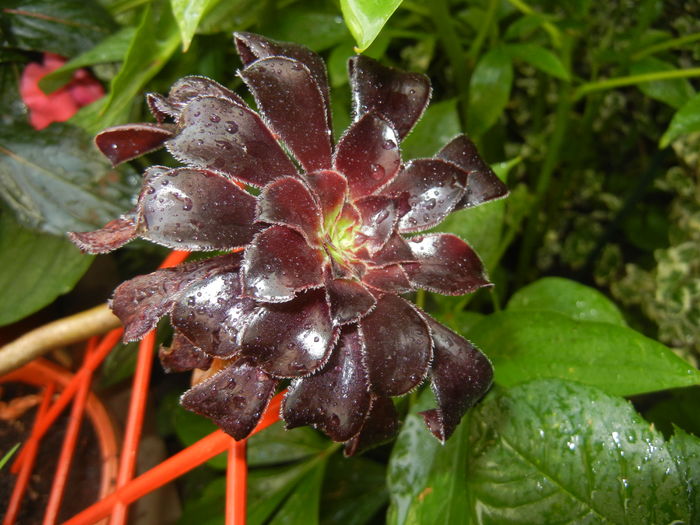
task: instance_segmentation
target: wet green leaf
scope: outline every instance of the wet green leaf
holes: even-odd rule
[[[539,45],[535,44],[508,44],[505,48],[512,58],[522,60],[528,63],[535,68],[549,75],[566,81],[570,81],[570,73],[558,57],[554,53]]]
[[[478,515],[480,523],[694,523],[698,517],[698,461],[700,446],[699,440],[680,433],[668,443],[641,418],[625,400],[610,396],[595,388],[556,380],[544,380],[525,384],[491,396],[471,414],[469,429],[469,457],[467,464],[468,494],[471,500],[472,516]],[[425,506],[442,495],[434,492],[426,496]]]
[[[119,171],[110,168],[107,162],[94,147],[89,137],[77,127],[65,124],[54,124],[39,132],[22,122],[0,127],[0,179],[1,197],[15,213],[18,221],[29,228],[63,236],[67,231],[86,231],[100,227],[131,207],[130,199],[135,189],[123,182]]]
[[[3,298],[0,302],[0,325],[5,325],[21,319],[47,305],[60,295],[69,292],[88,268],[93,260],[92,256],[81,254],[79,250],[65,238],[34,232],[23,228],[14,221],[9,212],[0,212],[0,288]]]
[[[513,74],[511,58],[506,49],[499,47],[490,50],[480,58],[472,74],[470,82],[468,119],[467,128],[469,134],[476,137],[480,136],[495,124],[505,109],[508,102],[513,80]]]
[[[77,0],[6,0],[2,3],[0,41],[0,47],[13,47],[25,50],[50,52],[69,57],[77,55],[92,47],[116,29],[116,25],[107,11],[101,6],[100,2]]]
[[[40,88],[47,93],[49,93],[61,87],[71,80],[73,73],[77,70],[84,67],[111,62],[118,62],[123,60],[134,34],[135,29],[132,27],[126,27],[121,30],[109,36],[96,45],[91,49],[75,57],[61,67],[48,74],[39,81]]]
[[[362,457],[345,458],[342,454],[336,453],[329,458],[326,470],[321,500],[320,521],[321,525],[364,525],[372,519],[387,501],[388,497],[385,478],[386,474],[385,466],[372,460]]]
[[[321,7],[313,5],[299,5],[281,10],[270,17],[265,21],[263,34],[278,40],[295,42],[306,46],[317,52],[329,48],[350,37],[345,26],[335,10],[329,7]]]
[[[641,83],[637,86],[643,93],[651,98],[661,101],[677,109],[683,106],[696,93],[688,79],[669,79],[650,82],[645,82]],[[630,65],[630,75],[638,75],[663,71],[672,71],[678,69],[669,63],[654,57],[647,57]]]
[[[430,104],[424,114],[411,133],[401,144],[402,156],[406,159],[434,156],[443,146],[461,132],[456,99],[449,99],[439,102]]]
[[[664,148],[680,136],[690,133],[700,131],[700,94],[697,94],[683,105],[674,115],[668,128],[664,133],[660,140],[659,147]]]
[[[378,35],[385,24],[401,3],[401,0],[340,0],[340,5],[345,22],[357,43],[357,51],[361,52],[368,48],[373,41]]]
[[[183,52],[187,51],[193,37],[202,18],[213,6],[217,4],[220,0],[170,0],[170,4],[176,21],[180,29]]]
[[[555,277],[545,277],[517,291],[511,298],[507,307],[508,311],[521,310],[545,310],[554,311],[579,321],[594,321],[626,326],[625,320],[617,306],[599,291],[572,280]]]
[[[611,394],[630,395],[678,387],[700,384],[700,373],[665,346],[629,328],[601,322],[577,321],[566,315],[552,311],[508,310],[491,315],[473,327],[467,337],[486,353],[493,362],[496,382],[502,385],[510,386],[533,379],[553,377],[576,381],[598,387]]]
[[[270,525],[317,525],[318,523],[320,497],[325,467],[325,461],[315,463],[311,470],[306,473],[283,504],[275,514],[274,518],[269,521]]]

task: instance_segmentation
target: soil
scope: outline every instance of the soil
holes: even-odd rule
[[[101,458],[99,444],[93,428],[87,417],[82,423],[68,480],[66,486],[58,521],[63,522],[88,506],[97,499],[101,480]],[[32,525],[42,523],[43,517],[67,426],[70,409],[68,407],[43,438],[16,522],[17,525]],[[24,442],[31,432],[37,409],[36,405],[14,420],[0,420],[0,451],[7,451],[18,442]],[[0,471],[0,521],[4,516],[17,477],[8,470],[14,458]],[[0,386],[0,400],[8,402],[12,398],[38,394],[35,387],[20,383],[5,383]]]

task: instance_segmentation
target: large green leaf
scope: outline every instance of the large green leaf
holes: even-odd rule
[[[552,311],[508,310],[491,315],[474,326],[467,336],[490,357],[494,365],[496,383],[508,386],[538,378],[556,378],[569,379],[596,386],[611,394],[632,395],[671,388],[700,384],[700,372],[663,345],[629,328],[601,322],[577,321],[568,316]]]
[[[47,93],[49,93],[61,87],[71,80],[73,73],[77,70],[84,67],[99,64],[122,61],[135,32],[133,27],[128,26],[106,38],[89,50],[72,59],[61,67],[55,70],[42,78],[39,82],[40,88]]]
[[[170,0],[170,4],[176,21],[180,29],[183,52],[187,51],[192,39],[203,16],[216,4],[221,0]]]
[[[401,0],[340,0],[340,4],[345,22],[357,43],[357,50],[361,52],[368,48],[393,13],[401,4]]]
[[[0,46],[35,51],[46,51],[70,57],[89,49],[112,32],[117,27],[108,12],[101,6],[100,2],[79,0],[3,0],[0,15]]]
[[[0,325],[5,325],[20,319],[36,311],[50,303],[59,295],[69,292],[89,267],[93,257],[83,254],[65,238],[33,232],[18,225],[7,212],[1,212],[0,217],[0,287],[2,298],[0,305]]]
[[[548,310],[557,312],[579,321],[594,321],[626,326],[625,320],[617,306],[599,291],[572,280],[555,277],[545,277],[517,291],[511,298],[506,309],[511,311],[518,310]]]
[[[267,36],[283,41],[295,42],[306,46],[316,51],[322,51],[350,38],[346,28],[336,11],[330,6],[325,6],[312,3],[311,5],[298,5],[274,12],[265,21],[262,32]]]
[[[682,79],[671,79],[639,83],[637,87],[647,96],[665,103],[677,109],[683,106],[696,93],[689,80],[681,78]],[[630,70],[630,75],[641,75],[647,73],[653,73],[661,71],[673,71],[678,69],[669,63],[654,57],[646,57],[641,60],[632,64]]]
[[[337,453],[331,456],[327,464],[321,501],[320,518],[321,525],[363,525],[370,521],[386,502],[388,498],[386,486],[386,469],[384,465],[372,460],[362,457],[345,458],[342,454]]]
[[[438,525],[561,523],[606,523],[617,524],[646,523],[696,523],[699,507],[700,440],[678,430],[668,443],[640,417],[626,401],[585,385],[551,379],[536,381],[493,393],[465,419],[445,446],[431,446],[428,454],[421,454],[431,438],[404,428],[399,436],[389,464],[389,484],[392,500],[388,521],[392,524]],[[407,424],[419,421],[417,413],[429,395],[426,391],[408,417]],[[415,447],[411,460],[409,447]]]
[[[566,81],[570,81],[570,74],[562,62],[554,53],[539,45],[535,44],[508,44],[505,48],[511,57],[525,61],[535,68],[549,75]]]
[[[478,137],[494,125],[503,112],[509,100],[513,79],[513,74],[511,58],[507,50],[499,47],[489,51],[481,57],[472,74],[470,82],[468,117],[467,128],[470,135]]]
[[[674,115],[668,128],[664,133],[660,140],[660,147],[664,148],[680,136],[690,133],[700,131],[700,93],[697,94],[681,107]]]
[[[84,231],[94,229],[117,217],[131,206],[130,199],[135,189],[121,181],[120,172],[110,168],[107,162],[94,147],[89,137],[79,128],[65,124],[55,124],[39,132],[23,122],[0,127],[0,179],[1,197],[14,212],[20,223],[30,228],[63,236],[68,231]]]
[[[681,434],[668,443],[640,417],[626,401],[605,394],[596,388],[553,380],[528,383],[493,396],[481,405],[470,418],[469,441],[470,454],[467,465],[468,488],[463,495],[469,494],[474,517],[481,523],[601,523],[626,524],[697,523],[700,517],[697,506],[699,485],[698,468],[699,440]],[[434,492],[425,499],[438,499],[441,495]]]
[[[248,439],[248,462],[250,466],[267,466],[297,461],[319,453],[328,448],[329,440],[310,427],[301,427],[286,431],[281,421],[269,427],[262,432],[256,434]]]
[[[401,144],[402,156],[406,159],[422,157],[432,157],[448,142],[461,132],[456,99],[449,99],[430,105],[411,133]]]
[[[275,514],[274,518],[270,521],[270,525],[317,525],[318,523],[320,497],[325,467],[325,462],[317,462],[310,471],[307,472],[297,485],[294,490]]]

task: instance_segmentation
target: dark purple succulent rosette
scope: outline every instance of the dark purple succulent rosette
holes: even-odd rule
[[[245,67],[238,73],[254,95],[258,113],[233,92],[205,77],[184,77],[173,86],[167,97],[150,93],[146,98],[157,123],[118,126],[99,133],[95,143],[115,165],[163,146],[185,166],[173,169],[158,166],[147,169],[136,209],[95,232],[70,234],[81,249],[94,253],[112,251],[138,236],[177,250],[217,250],[231,253],[156,271],[123,283],[115,292],[110,306],[125,325],[125,340],[141,339],[166,314],[176,331],[171,346],[159,352],[167,370],[209,369],[208,377],[188,390],[180,400],[186,408],[209,417],[237,440],[250,434],[281,381],[292,380],[281,410],[287,429],[309,424],[346,445],[346,453],[353,454],[394,437],[398,428],[392,397],[407,394],[428,378],[438,406],[422,414],[429,429],[442,442],[451,435],[466,410],[480,399],[492,383],[492,368],[487,358],[469,342],[441,325],[400,295],[420,288],[447,295],[467,294],[490,285],[479,257],[464,241],[451,234],[430,233],[404,237],[437,226],[450,212],[505,196],[507,189],[483,161],[467,136],[457,136],[434,157],[402,163],[399,145],[426,109],[431,93],[427,77],[390,68],[362,55],[350,59],[349,67],[353,98],[353,123],[334,146],[331,134],[328,87],[322,58],[300,45],[271,41],[255,34],[237,33],[234,41]],[[257,197],[245,190],[246,186],[260,189]]]

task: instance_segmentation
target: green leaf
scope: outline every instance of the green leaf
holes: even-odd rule
[[[402,156],[407,159],[433,156],[448,142],[461,132],[456,99],[449,99],[440,102],[431,104],[408,137],[401,143]]]
[[[182,43],[182,47],[183,53],[187,51],[201,19],[214,6],[221,0],[170,0],[171,8],[180,30]]]
[[[357,51],[361,52],[368,48],[373,41],[378,35],[385,24],[393,13],[401,4],[401,0],[340,0],[340,6],[346,24],[355,39],[357,43]]]
[[[600,523],[623,524],[639,523],[697,523],[699,441],[680,434],[668,443],[639,416],[627,401],[607,395],[596,388],[553,380],[543,380],[522,385],[489,397],[470,417],[469,442],[470,455],[467,464],[468,490],[459,496],[470,495],[473,517],[478,514],[480,523]],[[446,496],[435,491],[425,497],[424,505],[429,505],[431,500]]]
[[[182,514],[177,523],[179,525],[223,525],[225,509],[226,481],[226,477],[220,477],[209,483],[198,497],[185,500]]]
[[[388,495],[386,487],[386,468],[382,464],[363,457],[344,458],[342,454],[336,453],[330,457],[326,469],[320,509],[320,524],[325,525],[364,525],[372,519],[387,501]]]
[[[97,1],[69,0],[5,0],[2,6],[1,17],[0,47],[17,48],[30,51],[46,51],[69,57],[79,54],[85,50],[91,48],[115,29],[116,25],[107,11]]]
[[[131,207],[131,197],[136,189],[122,181],[118,171],[114,170],[94,147],[89,137],[77,127],[65,124],[53,124],[40,132],[33,129],[26,123],[21,122],[0,127],[0,179],[1,197],[15,213],[19,222],[30,228],[63,236],[68,231],[84,231],[94,229],[117,217]],[[132,180],[133,186],[139,182]]]
[[[517,291],[511,298],[507,307],[508,311],[521,310],[545,310],[554,311],[579,321],[592,321],[615,324],[621,326],[627,326],[623,316],[615,304],[599,291],[572,280],[555,277],[545,277]]]
[[[12,457],[18,449],[20,447],[21,443],[17,443],[8,451],[0,458],[0,470],[3,470],[2,469],[5,465]]]
[[[667,347],[628,328],[607,323],[574,320],[570,317],[553,311],[536,311],[508,310],[491,315],[469,330],[469,339],[486,353],[493,362],[496,382],[507,387],[533,379],[552,377],[577,381],[598,387],[611,394],[632,395],[671,388],[700,384],[700,372],[677,356]]]
[[[295,42],[306,46],[317,52],[322,51],[350,38],[346,28],[336,11],[329,6],[325,7],[300,5],[279,10],[266,20],[263,33],[267,36],[278,40]]]
[[[700,131],[700,93],[697,94],[681,107],[674,115],[668,128],[661,138],[659,144],[661,148],[665,148],[674,140],[683,135],[694,132]]]
[[[301,427],[286,431],[281,421],[270,426],[263,432],[257,433],[248,439],[248,465],[253,466],[267,466],[301,460],[319,453],[328,448],[329,440],[310,427]]]
[[[522,60],[528,63],[535,68],[549,75],[567,81],[571,81],[570,73],[558,57],[553,53],[547,49],[539,45],[533,44],[508,44],[505,48],[512,58]]]
[[[61,87],[71,80],[73,73],[77,70],[84,67],[99,64],[122,61],[128,49],[129,44],[133,38],[135,30],[133,27],[126,27],[121,30],[109,36],[89,50],[72,59],[61,67],[48,74],[39,81],[40,88],[46,93],[50,93]]]
[[[310,471],[305,474],[293,491],[269,523],[272,525],[317,525],[318,523],[320,496],[325,467],[325,461],[316,462],[316,463]]]
[[[56,297],[70,291],[89,267],[94,257],[82,254],[74,245],[64,238],[33,232],[18,225],[7,212],[1,212],[0,218],[0,288],[3,298],[0,304],[0,325],[4,325],[17,321],[51,303]]]
[[[102,129],[122,122],[134,102],[140,103],[142,90],[146,83],[160,71],[177,48],[180,41],[180,34],[176,23],[168,6],[162,0],[148,4],[132,39],[120,70],[110,84],[110,93],[102,105],[92,104],[99,111],[78,113],[83,117],[78,120],[79,125],[94,133]]]
[[[505,109],[509,99],[513,80],[513,75],[511,59],[506,49],[499,47],[489,51],[481,57],[472,74],[470,82],[468,119],[467,130],[471,136],[479,137],[494,125]]]
[[[639,83],[637,87],[647,96],[665,103],[676,109],[680,108],[696,93],[688,79],[680,78]],[[654,57],[646,57],[639,61],[631,64],[629,73],[632,75],[639,75],[647,73],[652,73],[660,71],[672,71],[678,69],[669,63]]]

